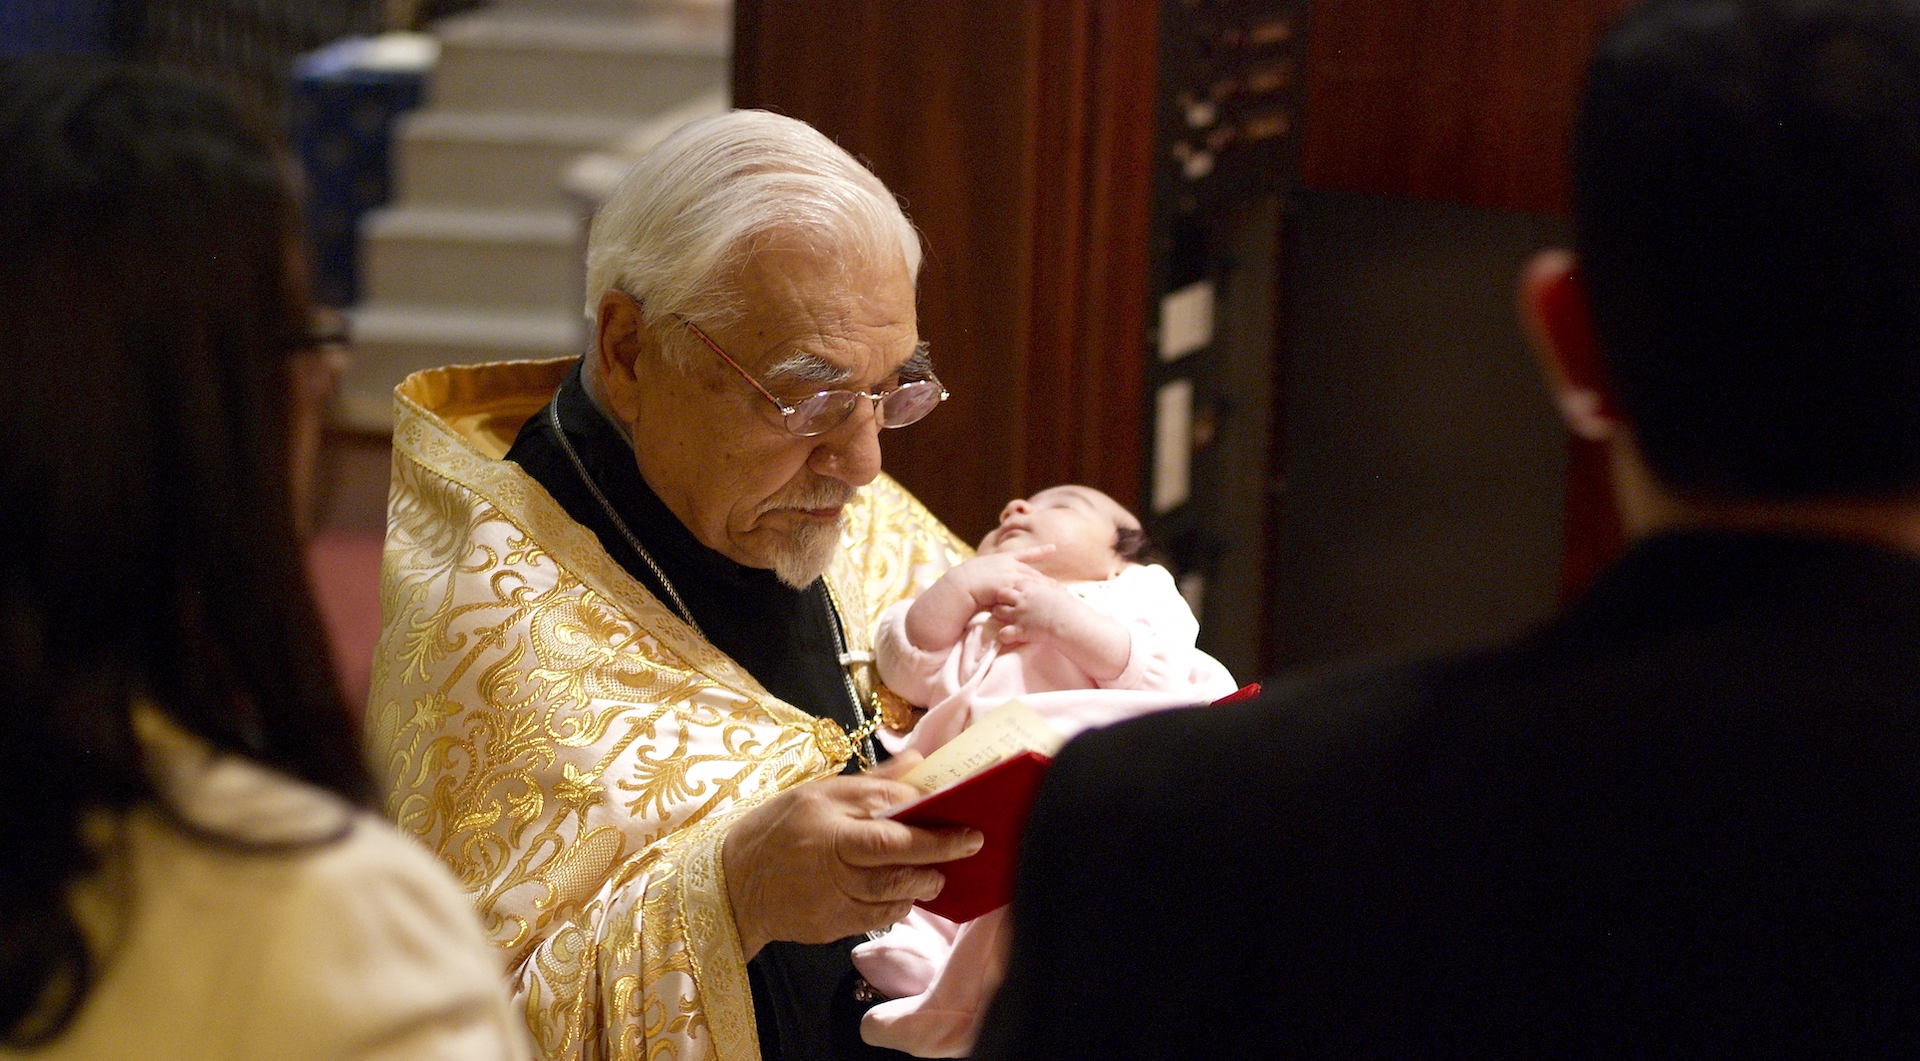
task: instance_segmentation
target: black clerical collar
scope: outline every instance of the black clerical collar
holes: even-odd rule
[[[591,477],[631,531],[671,576],[683,572],[692,577],[733,586],[788,589],[771,570],[745,566],[702,544],[661,499],[639,473],[631,441],[587,393],[578,364],[563,382],[554,400],[565,433]]]

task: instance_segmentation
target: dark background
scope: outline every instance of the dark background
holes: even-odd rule
[[[1573,454],[1573,497],[1567,497],[1568,450],[1526,355],[1512,307],[1514,274],[1531,250],[1565,239],[1565,153],[1584,61],[1601,27],[1630,0],[1319,0],[1310,4],[1298,182],[1283,203],[1274,306],[1271,506],[1260,529],[1265,554],[1239,559],[1235,576],[1264,585],[1261,625],[1257,662],[1229,661],[1238,676],[1362,653],[1436,650],[1507,635],[1537,620],[1610,544],[1612,531],[1590,454]],[[1151,209],[1152,109],[1160,10],[1137,0],[962,0],[904,10],[891,0],[739,0],[736,9],[735,104],[779,110],[810,121],[866,160],[905,201],[931,252],[921,286],[921,329],[956,397],[940,415],[888,442],[887,466],[965,537],[977,538],[1006,499],[1061,481],[1089,482],[1136,509],[1142,499],[1147,228]],[[1204,0],[1161,0],[1184,19],[1261,6]]]

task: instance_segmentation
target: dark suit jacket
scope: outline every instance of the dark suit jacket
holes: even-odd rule
[[[1643,542],[1565,616],[1509,647],[1350,675],[1300,695],[1160,715],[1081,737],[1059,757],[1030,824],[1014,910],[1014,953],[976,1059],[1492,1056],[1920,1056],[1920,560],[1864,546],[1793,538],[1684,535]]]

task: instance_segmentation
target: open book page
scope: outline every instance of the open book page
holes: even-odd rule
[[[1035,711],[1016,699],[1010,699],[949,741],[900,779],[926,794],[1023,752],[1034,751],[1049,757],[1056,755],[1065,742],[1064,738]]]

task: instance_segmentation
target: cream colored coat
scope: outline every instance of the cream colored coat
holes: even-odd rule
[[[371,814],[356,811],[330,794],[242,760],[212,755],[205,746],[149,710],[136,718],[170,814],[149,805],[114,823],[100,822],[121,841],[106,871],[77,889],[75,907],[101,971],[75,1023],[41,1052],[0,1056],[62,1061],[69,1059],[359,1061],[497,1061],[526,1056],[525,1033],[509,1010],[497,953],[486,944],[466,896],[430,854]]]

